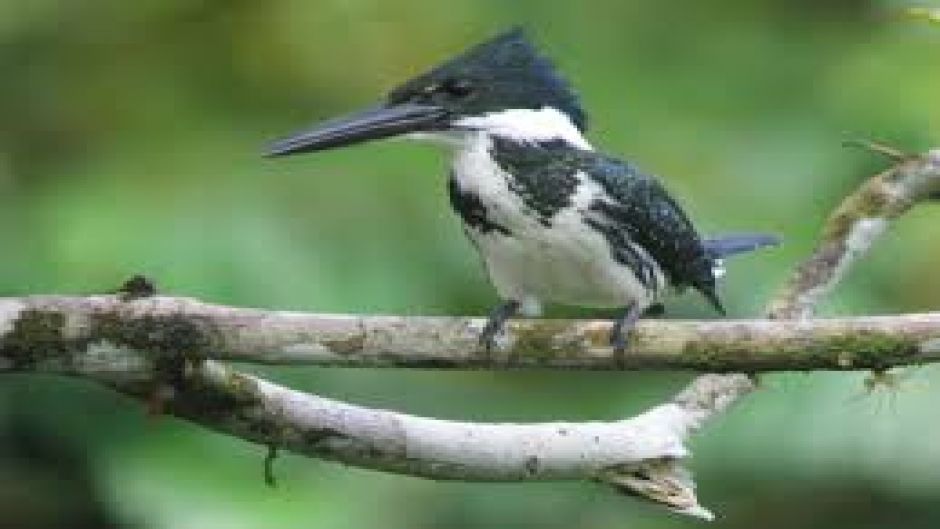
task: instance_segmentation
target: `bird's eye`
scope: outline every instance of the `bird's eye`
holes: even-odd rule
[[[466,97],[472,94],[475,89],[473,82],[465,78],[456,78],[454,79],[449,79],[442,84],[441,89],[449,95],[460,98]]]

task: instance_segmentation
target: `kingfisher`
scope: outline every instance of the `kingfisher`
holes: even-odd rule
[[[587,117],[576,92],[518,26],[478,45],[390,90],[378,105],[356,113],[326,121],[271,144],[266,156],[274,157],[329,149],[395,136],[430,140],[450,147],[451,168],[447,186],[451,206],[461,219],[464,231],[480,255],[489,278],[501,301],[491,312],[479,338],[482,346],[491,351],[507,320],[517,315],[538,316],[546,303],[620,310],[610,333],[610,343],[619,354],[626,348],[630,331],[646,311],[661,310],[661,299],[670,292],[694,288],[722,315],[726,314],[717,292],[716,280],[723,275],[722,258],[778,244],[777,236],[758,233],[740,233],[711,238],[701,237],[683,210],[655,176],[641,171],[633,164],[595,151],[585,136]]]

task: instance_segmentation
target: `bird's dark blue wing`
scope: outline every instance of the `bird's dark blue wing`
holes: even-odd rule
[[[677,287],[692,286],[701,292],[719,312],[724,312],[716,293],[714,270],[714,262],[688,217],[655,177],[642,173],[632,165],[615,159],[594,154],[588,158],[584,168],[586,175],[602,187],[607,196],[594,202],[590,207],[612,226],[626,233],[631,241],[644,249],[658,264],[670,282]]]
[[[614,258],[632,269],[647,287],[657,288],[655,269],[656,264],[672,285],[681,288],[693,285],[720,311],[724,312],[715,291],[714,260],[683,210],[671,197],[655,177],[644,174],[628,163],[590,151],[575,148],[560,141],[531,145],[496,139],[492,149],[494,158],[510,177],[509,186],[538,217],[544,225],[550,226],[553,218],[561,209],[574,206],[573,199],[581,183],[580,172],[605,191],[582,212],[586,223],[603,234],[610,243]]]

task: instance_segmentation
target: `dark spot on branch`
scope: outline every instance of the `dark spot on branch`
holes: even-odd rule
[[[65,316],[60,312],[29,309],[22,311],[13,325],[13,329],[4,337],[0,337],[0,357],[7,359],[13,363],[10,369],[14,371],[31,369],[43,360],[54,357],[68,360],[68,353],[73,349],[73,344],[66,343],[62,335],[62,330],[65,323]]]
[[[246,425],[246,430],[251,431],[253,427],[261,440],[265,440],[260,431],[267,433],[268,428],[274,428],[269,425],[273,420],[266,416],[262,409],[262,398],[255,382],[247,376],[231,372],[224,382],[217,382],[201,376],[187,377],[178,389],[175,398],[168,405],[168,411],[186,418],[199,418],[215,422],[236,421]]]
[[[365,344],[365,337],[364,333],[358,333],[347,338],[334,340],[325,340],[323,343],[326,347],[336,354],[343,355],[353,354],[361,352]]]
[[[147,277],[138,274],[133,276],[123,283],[117,292],[121,300],[125,302],[154,296],[157,292],[155,284]]]
[[[273,439],[279,437],[282,427],[278,420],[268,416],[254,417],[243,413],[238,418],[247,424],[247,430],[255,437],[259,439]]]
[[[302,439],[304,444],[312,448],[316,448],[322,443],[327,440],[334,439],[347,439],[348,437],[344,432],[330,428],[311,428],[302,432]]]
[[[158,387],[164,383],[175,389],[181,389],[185,380],[186,360],[183,356],[161,356],[155,360],[153,367],[155,383]]]
[[[525,459],[524,466],[525,470],[528,475],[532,476],[536,475],[539,471],[540,465],[540,461],[537,456],[532,455]]]
[[[201,358],[215,342],[212,323],[190,315],[173,315],[159,316],[147,315],[131,318],[115,312],[93,314],[89,338],[94,341],[102,340],[137,350],[154,352],[158,354],[184,357],[194,359]]]
[[[457,358],[437,357],[429,357],[409,358],[403,361],[399,354],[380,354],[380,358],[392,365],[397,365],[405,367],[421,369],[463,369],[469,367],[466,363]],[[490,363],[487,361],[481,361],[480,365],[485,366]]]

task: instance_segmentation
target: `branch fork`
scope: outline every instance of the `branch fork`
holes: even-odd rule
[[[880,237],[890,223],[919,202],[940,198],[940,148],[913,157],[890,151],[897,161],[891,168],[867,180],[837,208],[827,222],[817,248],[767,306],[768,320],[703,322],[641,321],[623,363],[606,343],[610,323],[521,319],[508,325],[512,338],[507,348],[489,356],[475,342],[483,320],[469,318],[359,317],[239,309],[205,304],[191,299],[151,295],[150,285],[105,296],[0,298],[0,373],[50,373],[88,378],[139,400],[149,401],[161,385],[174,389],[162,404],[167,412],[212,429],[267,446],[366,468],[434,479],[479,481],[592,480],[692,516],[711,520],[712,514],[698,503],[691,474],[685,467],[687,437],[756,388],[756,378],[746,374],[701,374],[675,397],[633,418],[609,422],[515,424],[445,421],[362,407],[296,391],[235,370],[230,362],[467,369],[475,368],[682,369],[752,373],[796,369],[877,369],[940,360],[940,313],[839,319],[811,319],[819,302]]]

